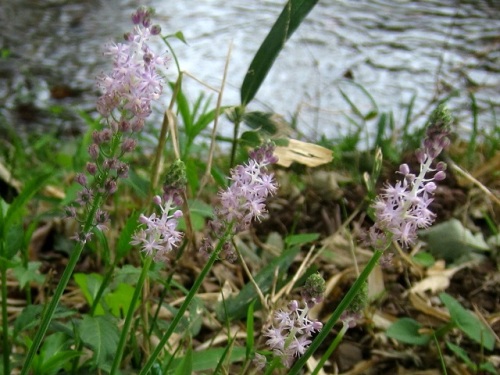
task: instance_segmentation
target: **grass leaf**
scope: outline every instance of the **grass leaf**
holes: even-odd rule
[[[244,106],[251,101],[254,97],[286,42],[301,23],[309,12],[316,4],[319,0],[289,0],[254,57],[248,69],[241,88],[241,102]]]

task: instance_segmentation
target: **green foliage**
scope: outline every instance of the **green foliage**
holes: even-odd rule
[[[31,261],[25,265],[20,263],[16,266],[12,268],[13,272],[19,283],[20,288],[23,289],[32,282],[36,284],[43,284],[45,280],[45,275],[40,274],[39,270],[42,263],[38,261]]]
[[[39,353],[34,356],[32,371],[34,375],[54,375],[68,367],[73,359],[81,355],[82,354],[71,349],[70,342],[65,334],[60,332],[58,332],[46,337],[40,349]]]
[[[441,300],[449,310],[452,322],[463,332],[474,341],[490,351],[493,350],[495,343],[495,338],[491,331],[473,314],[469,311],[463,308],[461,304],[455,299],[446,293],[441,293],[439,296]]]
[[[87,363],[91,369],[99,368],[109,371],[111,364],[112,357],[116,351],[119,338],[119,332],[116,319],[113,318],[108,315],[92,317],[88,315],[85,315],[78,326],[79,337],[86,346],[92,349],[93,353],[90,363]]]
[[[493,351],[495,344],[495,338],[493,334],[476,316],[466,309],[455,299],[446,293],[442,293],[438,296],[447,308],[450,314],[450,324],[444,326],[436,330],[434,334],[439,338],[455,327],[464,333],[483,348]],[[422,333],[423,326],[418,322],[410,318],[401,318],[392,324],[386,331],[386,335],[403,343],[411,345],[426,346],[434,336],[427,333]],[[447,347],[468,366],[475,371],[481,370],[488,371],[493,368],[490,362],[481,363],[479,366],[473,363],[465,351],[453,343],[446,341]]]
[[[275,23],[259,48],[246,73],[241,89],[241,103],[244,105],[248,104],[254,97],[264,80],[278,55],[283,48],[285,43],[316,4],[318,0],[289,0]]]
[[[419,331],[423,328],[418,322],[413,319],[409,318],[401,318],[391,325],[386,331],[386,335],[391,338],[395,339],[403,343],[413,345],[417,345],[421,346],[428,345],[432,337],[427,334],[421,334]]]
[[[450,342],[446,342],[447,347],[459,358],[474,372],[483,371],[491,373],[489,374],[497,375],[498,373],[495,368],[493,364],[489,362],[483,362],[478,365],[472,361],[466,351],[458,346]]]
[[[273,284],[276,272],[279,275],[287,275],[288,269],[299,252],[300,247],[294,246],[277,257],[270,262],[255,275],[254,279],[260,290],[264,293],[268,292]],[[240,319],[246,316],[248,307],[257,296],[254,285],[249,282],[243,287],[238,295],[229,298],[223,303],[219,303],[216,309],[218,320],[234,319]],[[286,280],[278,280],[278,286],[283,284]],[[256,306],[261,306],[258,302]]]

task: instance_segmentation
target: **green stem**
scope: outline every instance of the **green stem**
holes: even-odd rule
[[[341,315],[349,306],[352,301],[356,296],[363,285],[383,254],[383,250],[375,250],[374,254],[359,276],[335,310],[330,318],[313,341],[306,352],[295,363],[288,373],[290,375],[295,375],[299,373],[300,369],[304,366],[306,362],[313,354],[327,337]]]
[[[327,360],[340,343],[345,335],[347,331],[349,328],[349,324],[343,322],[343,326],[341,330],[336,337],[332,342],[317,364],[314,370],[311,374],[312,375],[317,375],[324,365]]]
[[[158,356],[164,348],[168,340],[176,328],[190,304],[208,273],[217,259],[222,247],[227,240],[231,232],[232,234],[232,225],[230,225],[222,238],[218,243],[216,248],[211,255],[198,277],[191,288],[184,301],[177,312],[165,333],[141,371],[139,375],[146,375],[153,365]]]
[[[2,309],[2,330],[3,352],[3,368],[4,374],[10,374],[10,345],[8,333],[9,326],[8,322],[7,301],[8,294],[7,285],[7,275],[6,277],[7,269],[6,262],[2,258],[0,267],[1,269],[1,287]]]
[[[433,338],[435,342],[439,355],[441,365],[443,370],[443,374],[446,375],[447,375],[447,371],[446,366],[439,343],[439,342],[435,333],[433,333]]]
[[[149,270],[152,263],[152,257],[147,256],[142,269],[139,279],[135,288],[125,320],[122,330],[116,353],[114,359],[110,373],[112,375],[116,373],[120,364],[124,351],[126,343],[128,336],[128,332],[130,328],[134,314],[136,305],[142,292],[142,288],[146,279]]]
[[[69,261],[59,282],[52,298],[44,313],[39,327],[36,333],[31,346],[27,354],[23,367],[21,371],[21,375],[27,375],[30,367],[35,355],[38,350],[51,322],[62,295],[70,279],[83,250],[85,243],[78,241],[69,259]],[[102,194],[96,195],[96,197],[82,229],[82,233],[89,233],[93,225],[93,222],[96,212],[100,206],[102,198]]]
[[[238,136],[240,123],[240,117],[238,116],[234,123],[234,130],[233,135],[231,152],[230,165],[231,169],[234,166],[236,154],[236,151],[238,143],[237,140],[238,140]]]

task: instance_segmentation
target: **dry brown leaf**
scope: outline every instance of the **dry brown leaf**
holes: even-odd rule
[[[329,236],[322,241],[322,245],[324,248],[322,255],[323,258],[336,265],[340,268],[344,268],[352,266],[354,262],[352,252],[352,248],[354,245],[354,250],[358,266],[365,264],[369,261],[373,254],[371,251],[352,244],[341,231]]]
[[[314,167],[331,162],[333,158],[333,154],[331,150],[315,144],[299,141],[290,138],[287,146],[276,146],[274,153],[278,158],[277,164],[288,168],[294,161],[310,167]]]
[[[368,300],[372,301],[380,297],[384,293],[385,289],[384,279],[382,269],[380,265],[376,265],[370,274],[368,278]]]
[[[432,294],[436,294],[438,292],[446,290],[450,284],[450,280],[456,272],[462,269],[466,265],[461,265],[457,267],[446,269],[444,261],[440,260],[435,263],[432,267],[427,270],[427,277],[420,281],[415,284],[410,290],[411,293],[418,294],[422,294],[427,291],[431,291]]]
[[[415,309],[426,314],[434,317],[442,321],[447,322],[449,321],[450,317],[448,313],[440,309],[438,309],[430,305],[430,302],[419,295],[414,293],[410,293],[409,298],[410,302]]]

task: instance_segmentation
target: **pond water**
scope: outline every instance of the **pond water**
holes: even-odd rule
[[[366,114],[373,106],[357,84],[365,88],[373,97],[380,111],[393,111],[396,125],[403,124],[409,102],[416,97],[413,113],[416,124],[421,125],[436,99],[444,98],[456,90],[457,94],[449,102],[463,135],[472,128],[470,92],[475,97],[479,110],[479,127],[493,129],[500,104],[500,3],[495,0],[418,0],[370,0],[334,1],[320,1],[288,42],[250,107],[254,109],[272,109],[288,118],[297,113],[299,129],[312,138],[324,134],[331,138],[353,130],[345,116],[355,116],[340,92],[341,88]],[[10,56],[0,61],[0,110],[4,118],[17,127],[33,131],[50,125],[69,133],[83,124],[70,113],[75,109],[92,111],[98,93],[95,87],[95,77],[110,66],[101,53],[103,43],[118,39],[130,28],[129,15],[140,4],[156,7],[155,21],[161,25],[164,34],[182,31],[189,45],[171,40],[182,69],[213,86],[219,88],[229,45],[232,49],[223,105],[239,104],[239,88],[252,58],[282,9],[284,0],[187,0],[183,1],[57,0],[0,0],[0,20],[3,26],[0,36],[0,47],[10,50]],[[193,80],[186,79],[188,94],[194,100],[201,90],[211,92]],[[170,79],[176,79],[173,65],[167,74]]]

